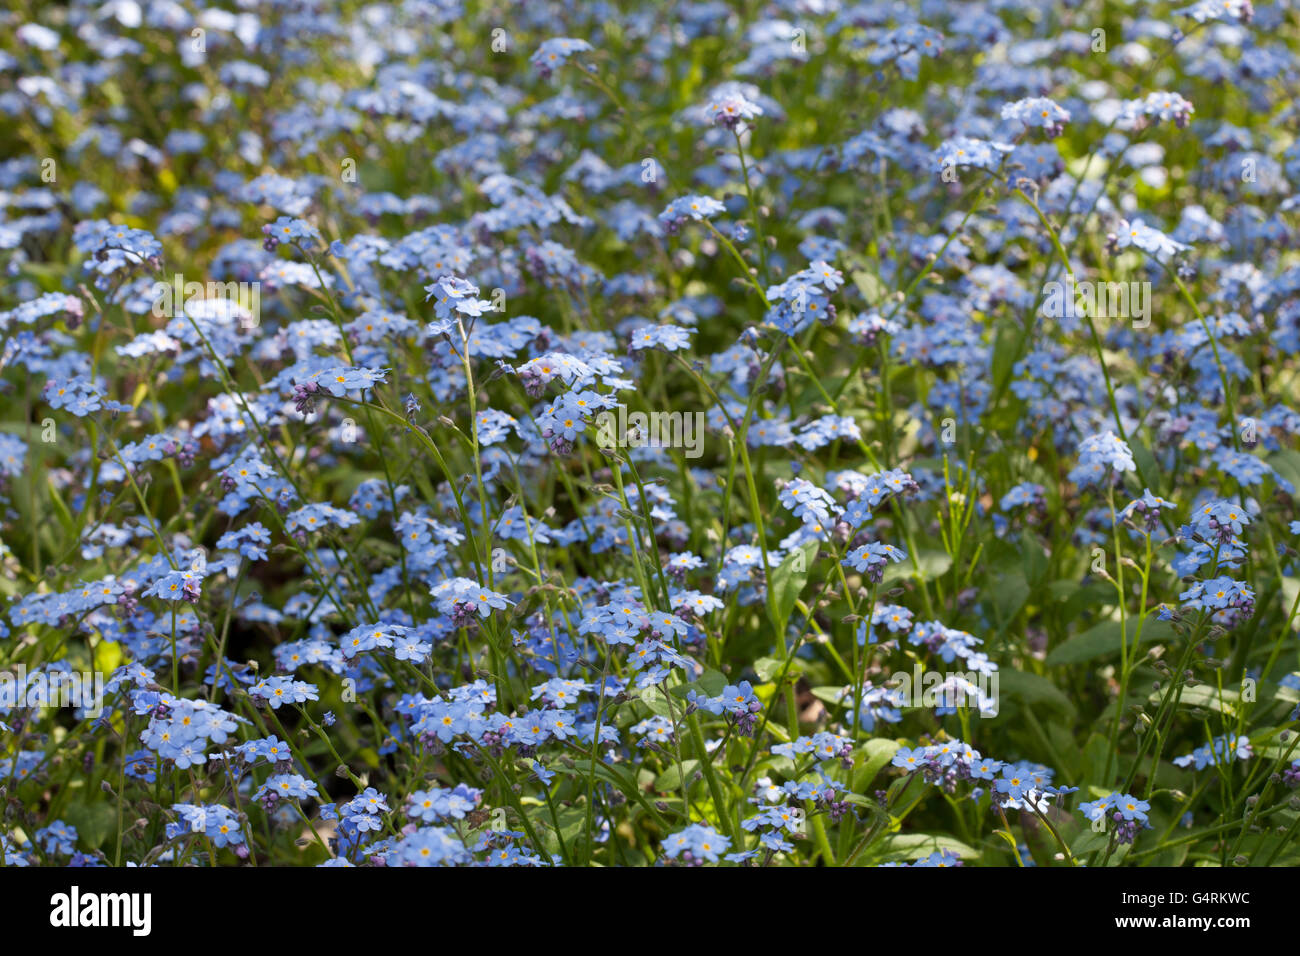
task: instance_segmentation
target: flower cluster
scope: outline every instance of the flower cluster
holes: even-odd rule
[[[1277,0],[1108,5],[1102,34],[1022,4],[737,3],[523,4],[507,26],[488,4],[201,4],[16,4],[0,37],[0,267],[0,853],[10,866],[1105,866],[1177,861],[1270,865],[1300,862],[1290,819],[1300,692],[1293,651],[1300,624],[1300,261],[1295,4]]]

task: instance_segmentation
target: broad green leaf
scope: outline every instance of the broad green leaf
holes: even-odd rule
[[[1110,747],[1108,738],[1094,731],[1089,737],[1083,748],[1085,767],[1084,779],[1089,780],[1099,779],[1103,775]],[[1111,791],[1093,793],[1094,798],[1104,796]]]
[[[700,767],[700,761],[696,759],[688,759],[683,761],[680,770],[676,763],[671,764],[668,769],[657,777],[654,783],[654,790],[662,792],[667,792],[679,790],[681,786],[681,773],[685,774],[689,786],[694,773]]]
[[[917,568],[923,579],[932,580],[945,574],[951,568],[952,558],[943,550],[931,550],[921,549],[915,557]],[[886,568],[881,583],[882,587],[890,583],[911,578],[914,572],[911,555],[909,558],[899,563],[891,564]]]
[[[1293,704],[1300,703],[1300,691],[1293,687],[1269,684],[1275,689],[1273,695],[1277,700]]]
[[[811,692],[814,696],[823,701],[829,703],[839,705],[843,703],[843,699],[844,687],[835,685],[812,686]],[[852,707],[851,700],[848,706]]]
[[[1153,855],[1144,865],[1151,867],[1174,867],[1183,865],[1190,849],[1190,844],[1183,844],[1178,846],[1167,848]]]
[[[869,306],[874,306],[888,291],[885,285],[874,275],[865,271],[854,271],[851,276],[855,284]]]
[[[936,851],[947,851],[955,853],[963,860],[970,860],[979,857],[978,851],[957,839],[944,835],[920,833],[900,833],[890,835],[884,838],[877,849],[877,855],[885,862],[920,859]]]
[[[773,611],[776,616],[775,624],[778,635],[783,635],[797,599],[807,582],[808,574],[816,555],[819,546],[818,542],[812,542],[787,556],[771,574],[772,602]]]
[[[853,790],[858,793],[866,793],[868,789],[882,768],[889,763],[901,745],[898,741],[885,738],[872,738],[855,754],[855,766],[853,772]]]
[[[1031,593],[1031,588],[1022,571],[1017,568],[1004,568],[994,575],[996,585],[991,592],[991,597],[1004,628],[1017,616]]]
[[[1023,572],[1026,580],[1032,587],[1036,587],[1041,583],[1047,572],[1049,565],[1048,558],[1037,538],[1028,531],[1024,531],[1020,539],[1020,546],[1022,553]]]
[[[1099,851],[1104,851],[1109,839],[1109,834],[1105,832],[1094,832],[1089,825],[1083,829],[1070,843],[1071,852],[1077,858]]]
[[[687,698],[692,691],[711,697],[717,697],[727,685],[728,681],[725,676],[716,670],[706,669],[696,681],[672,687],[670,693],[675,697],[683,699]]]
[[[1240,692],[1236,690],[1225,688],[1221,691],[1217,687],[1206,684],[1192,687],[1184,687],[1179,698],[1179,707],[1185,709],[1199,707],[1233,717],[1239,714]],[[1157,691],[1149,696],[1148,701],[1152,707],[1157,706],[1163,697],[1163,693]]]
[[[775,681],[783,671],[786,662],[773,657],[766,657],[756,660],[753,666],[759,679],[765,683]],[[800,660],[796,659],[789,662],[789,669],[787,673],[787,677],[795,676],[803,673],[804,665]]]
[[[1300,488],[1300,453],[1290,449],[1281,449],[1270,454],[1265,461],[1283,478],[1288,481],[1299,490]]]
[[[98,848],[115,832],[116,822],[116,807],[114,803],[103,801],[97,801],[92,803],[74,802],[65,807],[61,815],[64,820],[76,827],[80,843],[87,847]]]
[[[1059,645],[1047,654],[1046,663],[1050,666],[1078,663],[1120,654],[1122,632],[1119,621],[1104,621]],[[1172,640],[1177,634],[1168,623],[1157,620],[1154,614],[1148,617],[1142,629],[1141,643],[1146,644]],[[1130,618],[1127,628],[1127,639],[1130,651],[1133,651],[1138,621]]]
[[[992,380],[999,385],[1009,379],[1016,356],[1016,352],[1020,337],[1019,331],[1008,326],[1002,326],[997,333],[994,345],[991,367]]]
[[[653,685],[644,689],[640,694],[640,700],[655,714],[659,716],[670,717],[671,715],[669,704],[660,690]]]
[[[1003,668],[998,671],[999,691],[1021,699],[1027,704],[1046,704],[1054,707],[1072,719],[1076,713],[1075,706],[1056,684],[1044,677],[1012,668]]]
[[[93,660],[96,670],[105,674],[109,674],[121,664],[123,656],[120,644],[101,639],[96,642],[93,653]]]

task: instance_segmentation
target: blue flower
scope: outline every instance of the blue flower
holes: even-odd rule
[[[664,853],[667,858],[674,859],[689,857],[690,862],[706,861],[715,863],[730,848],[730,840],[720,834],[714,828],[701,824],[693,824],[664,839]]]
[[[725,207],[718,201],[708,197],[692,195],[674,199],[659,215],[659,220],[673,227],[687,220],[701,221],[725,212]]]
[[[564,65],[574,53],[591,51],[593,48],[586,40],[560,37],[545,40],[530,57],[530,64],[539,71],[543,77],[547,77],[555,70]]]

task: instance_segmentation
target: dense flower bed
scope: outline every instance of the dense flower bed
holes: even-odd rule
[[[1300,112],[1297,3],[990,2],[356,3],[86,0],[7,9],[0,47],[0,562],[0,855],[6,865],[912,865],[1271,865],[1300,863],[1297,617]]]

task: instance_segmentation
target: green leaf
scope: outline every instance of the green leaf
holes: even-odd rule
[[[886,862],[920,859],[936,851],[949,851],[957,854],[961,859],[968,860],[977,858],[980,854],[974,848],[954,838],[944,835],[920,833],[900,833],[891,835],[882,840],[878,852],[879,858]]]
[[[1282,595],[1282,607],[1289,616],[1293,607],[1297,607],[1297,596],[1300,591],[1300,581],[1292,577],[1282,577],[1279,587]]]
[[[625,767],[599,761],[595,763],[594,775],[598,779],[611,784],[627,797],[634,800],[663,826],[667,824],[655,807],[650,804],[639,785],[633,771]],[[565,768],[563,763],[555,763],[554,769],[585,780],[592,772],[592,761],[588,759],[576,759],[572,769]]]
[[[683,761],[680,770],[675,763],[671,766],[654,781],[654,789],[661,792],[672,792],[680,789],[683,773],[689,782],[700,765],[700,761],[696,759],[688,759]]]
[[[758,677],[763,683],[774,682],[782,672],[786,662],[776,658],[764,657],[755,661],[753,666]],[[801,674],[803,670],[803,663],[796,659],[791,661],[787,676],[790,677]]]
[[[1145,865],[1151,867],[1174,867],[1183,865],[1191,846],[1190,844],[1183,844],[1178,846],[1165,849],[1155,854]]]
[[[1300,453],[1290,449],[1281,449],[1270,454],[1266,459],[1267,463],[1284,479],[1288,481],[1296,488],[1300,488]]]
[[[1070,844],[1071,853],[1077,858],[1099,851],[1104,851],[1109,841],[1109,834],[1105,832],[1095,832],[1088,827],[1080,831]]]
[[[1083,748],[1085,767],[1084,780],[1091,780],[1100,779],[1103,774],[1110,748],[1109,741],[1106,737],[1099,733],[1094,732],[1089,737]],[[1091,794],[1095,797],[1101,797],[1112,791],[1102,790]]]
[[[992,599],[1004,629],[1010,624],[1018,614],[1030,595],[1031,588],[1022,571],[1017,567],[1003,567],[993,576],[997,583],[992,592]]]
[[[653,685],[644,689],[640,695],[640,700],[655,714],[659,716],[670,717],[671,715],[669,704],[660,690]]]
[[[1284,686],[1270,683],[1268,686],[1273,688],[1273,696],[1276,700],[1292,704],[1300,703],[1300,691],[1293,687]]]
[[[585,833],[586,823],[584,808],[572,808],[559,811],[558,816],[559,834],[570,848],[574,847],[579,837]],[[558,852],[559,844],[558,839],[552,852]],[[552,832],[556,832],[552,826],[547,828]]]
[[[783,635],[797,599],[807,582],[808,572],[816,555],[819,543],[814,541],[788,555],[771,574],[772,608],[776,618],[774,622],[778,635]]]
[[[116,825],[116,810],[114,804],[106,802],[82,803],[70,803],[63,811],[62,816],[64,820],[76,827],[80,843],[92,848],[98,848],[114,833]]]
[[[881,769],[890,762],[901,745],[898,741],[885,738],[873,738],[857,751],[853,773],[853,790],[859,793],[865,793]]]
[[[1140,473],[1145,476],[1151,476],[1157,474],[1159,466],[1155,458],[1147,444],[1136,438],[1136,436],[1130,435],[1129,441],[1134,461]]]
[[[993,382],[1000,384],[1009,377],[1016,358],[1016,352],[1020,336],[1019,331],[1004,325],[997,333],[995,340],[991,365],[991,373]]]
[[[716,670],[706,669],[696,681],[672,687],[670,692],[675,698],[686,699],[692,691],[711,697],[717,697],[727,685],[727,680],[725,676]]]
[[[1023,559],[1023,570],[1026,581],[1033,587],[1037,587],[1042,581],[1045,576],[1049,566],[1048,558],[1042,546],[1033,535],[1026,531],[1021,534],[1020,542]]]
[[[1205,684],[1192,687],[1184,687],[1179,698],[1179,707],[1187,709],[1199,707],[1232,717],[1239,714],[1240,691],[1225,688],[1221,691],[1215,686]],[[1148,700],[1153,706],[1158,705],[1163,696],[1161,692],[1150,694]]]
[[[1077,663],[1120,653],[1122,632],[1120,622],[1111,620],[1102,622],[1059,645],[1047,655],[1046,662],[1049,666]],[[1142,628],[1141,644],[1172,640],[1176,633],[1168,623],[1156,619],[1151,614]],[[1132,652],[1138,624],[1137,620],[1129,620],[1127,630],[1127,639]]]
[[[1085,584],[1071,581],[1058,581],[1049,585],[1049,591],[1058,604],[1056,611],[1062,621],[1072,621],[1096,609],[1113,603],[1115,591],[1112,585],[1104,581],[1094,579]]]
[[[888,290],[882,281],[873,274],[863,271],[854,271],[851,277],[869,306],[873,306],[881,300]]]
[[[92,658],[95,668],[102,673],[109,674],[121,664],[123,656],[120,644],[101,639],[94,646]]]
[[[56,514],[65,532],[71,534],[75,532],[76,524],[67,506],[60,495],[52,479],[48,479],[46,484],[50,498],[55,507]]]
[[[812,686],[811,693],[817,698],[825,702],[838,705],[843,704],[843,699],[844,687],[835,685]]]
[[[942,550],[929,550],[921,549],[915,556],[917,569],[923,579],[932,580],[941,576],[951,568],[952,558]],[[886,568],[880,586],[902,579],[910,579],[914,573],[911,557],[901,563],[891,564]]]
[[[1080,590],[1080,586],[1078,582],[1073,580],[1058,580],[1051,582],[1048,586],[1048,592],[1054,600],[1061,601],[1065,601]]]
[[[1072,719],[1076,713],[1076,708],[1070,699],[1050,680],[1042,676],[1010,668],[1002,668],[998,671],[999,693],[1005,692],[1022,700],[1027,704],[1045,704],[1055,708]]]
[[[1014,856],[1017,860],[1024,860],[1020,853],[1018,842],[1015,838],[1009,831],[1002,829],[996,829],[992,832],[1008,844]]]

